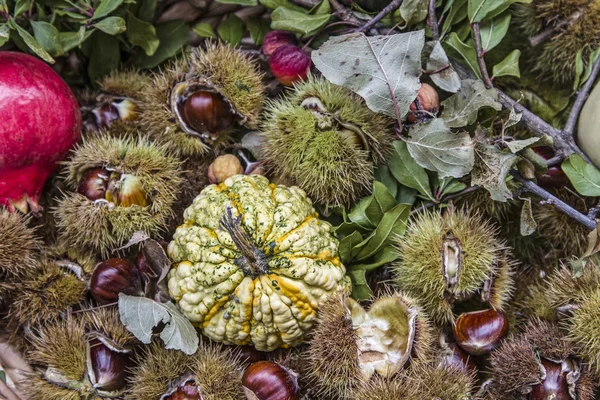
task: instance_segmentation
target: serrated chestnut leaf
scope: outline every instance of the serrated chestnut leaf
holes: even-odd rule
[[[293,372],[277,363],[270,361],[259,361],[252,364],[245,369],[242,379],[243,387],[248,400],[297,400],[298,396],[299,388],[297,380],[297,375]]]
[[[453,332],[456,343],[466,352],[473,355],[481,355],[486,354],[495,348],[506,335],[509,327],[508,320],[505,314],[494,310],[484,310],[464,313],[459,316],[453,326]]]
[[[130,364],[130,357],[128,353],[113,350],[97,339],[90,340],[90,359],[91,365],[95,379],[94,385],[97,389],[105,391],[117,391],[125,388],[127,375],[126,372]]]
[[[92,274],[90,281],[90,292],[93,298],[100,304],[109,304],[117,301],[119,293],[122,293],[133,296],[143,296],[140,273],[135,265],[127,260],[119,258],[110,258],[103,262],[98,264]]]

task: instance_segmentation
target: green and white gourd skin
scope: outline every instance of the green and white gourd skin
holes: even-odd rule
[[[303,343],[306,334],[316,321],[318,308],[330,294],[349,289],[349,281],[338,255],[338,242],[329,223],[319,219],[310,200],[302,189],[272,184],[262,176],[235,175],[220,184],[207,186],[184,212],[184,224],[178,227],[168,248],[169,255],[175,264],[169,274],[168,282],[169,292],[185,315],[211,339],[228,344],[253,345],[260,350],[267,351]]]

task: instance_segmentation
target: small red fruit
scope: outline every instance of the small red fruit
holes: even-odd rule
[[[77,191],[89,199],[93,201],[100,199],[104,199],[108,185],[110,174],[111,173],[101,168],[91,168],[84,172],[80,181]]]
[[[552,187],[556,188],[560,188],[568,184],[569,180],[568,178],[560,166],[550,166],[546,172],[542,174],[537,176],[537,180],[539,185],[545,188]],[[538,147],[532,148],[533,151],[545,160],[549,160],[554,157],[555,153],[551,147],[547,146]]]
[[[464,313],[459,316],[453,326],[453,333],[457,344],[466,352],[473,355],[482,355],[488,353],[495,348],[506,335],[509,327],[508,320],[504,313],[489,309],[490,310],[484,310]]]
[[[411,104],[409,113],[406,120],[410,123],[421,122],[426,121],[436,116],[436,115],[439,110],[439,96],[435,88],[425,83],[423,83],[420,88],[416,99]]]
[[[231,126],[234,121],[234,115],[229,104],[224,100],[223,96],[217,93],[206,91],[197,91],[189,95],[179,106],[181,117],[186,125],[195,131],[201,133],[218,134],[224,131]]]
[[[40,210],[38,203],[46,180],[55,171],[57,162],[63,159],[74,144],[80,139],[82,119],[76,99],[69,87],[48,65],[34,57],[23,53],[11,52],[0,52],[0,205],[5,205],[13,212],[16,208],[26,213],[29,208],[36,213]]]
[[[297,40],[296,36],[292,33],[287,31],[278,30],[274,30],[267,33],[264,38],[262,46],[262,51],[265,56],[269,57],[280,47],[286,45],[297,45]]]
[[[101,304],[108,304],[116,302],[120,293],[135,296],[143,296],[140,273],[136,266],[127,260],[119,258],[110,258],[96,266],[94,271],[90,280],[90,292],[93,298]]]
[[[272,55],[269,61],[269,64],[272,72],[278,82],[286,86],[290,86],[299,81],[306,79],[310,70],[311,64],[311,59],[303,50],[294,45],[285,45],[278,48]]]
[[[250,365],[245,371],[242,378],[243,388],[246,395],[249,400],[297,400],[299,389],[296,372],[291,371],[277,363],[269,361],[259,361]]]

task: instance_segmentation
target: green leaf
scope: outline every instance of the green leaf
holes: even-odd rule
[[[362,235],[368,233],[373,228],[366,229],[357,224],[353,222],[343,222],[343,223],[334,228],[336,236],[340,237],[344,237],[350,235],[355,231],[359,232]]]
[[[183,21],[175,20],[156,26],[156,34],[160,43],[158,48],[152,56],[148,56],[144,54],[135,60],[135,65],[140,68],[152,68],[158,65],[177,54],[185,44],[188,34],[188,27]]]
[[[100,4],[95,10],[93,15],[93,19],[99,19],[108,15],[112,12],[116,10],[123,2],[123,0],[101,0]]]
[[[352,270],[347,272],[347,275],[351,278],[352,284],[352,298],[359,301],[367,300],[373,296],[373,293],[366,280],[366,270]]]
[[[15,2],[14,11],[14,15],[15,17],[19,17],[24,13],[28,12],[31,6],[31,0],[18,0]]]
[[[428,199],[432,200],[434,199],[431,193],[429,178],[424,168],[417,164],[408,151],[406,142],[401,141],[393,141],[394,150],[388,158],[388,166],[391,172],[398,182],[405,186],[415,189],[423,196]]]
[[[265,35],[270,31],[270,22],[268,19],[256,18],[249,18],[247,21],[247,28],[255,45],[262,45]]]
[[[582,78],[581,79],[581,84],[585,83],[589,78],[591,75],[592,70],[595,63],[600,55],[600,47],[599,47],[590,54],[589,60],[584,74]]]
[[[573,91],[577,91],[580,85],[581,77],[584,71],[583,52],[584,48],[580,48],[576,54],[575,63],[575,80],[573,86]]]
[[[495,89],[486,89],[483,82],[468,79],[461,81],[462,88],[459,92],[442,102],[443,110],[441,117],[445,120],[447,125],[451,128],[457,128],[473,124],[476,120],[479,109],[483,107],[491,107],[498,111],[502,110],[502,105],[497,101],[498,95]]]
[[[427,60],[426,67],[428,71],[437,71],[443,69],[443,70],[437,73],[429,75],[433,82],[442,90],[452,93],[456,93],[461,87],[461,82],[460,78],[452,66],[440,42],[438,41],[428,43],[433,43],[433,49]]]
[[[260,3],[264,6],[272,10],[276,10],[279,6],[290,10],[299,12],[304,14],[308,14],[308,10],[300,6],[294,4],[287,0],[260,0]]]
[[[331,13],[331,9],[330,4],[328,0],[322,0],[317,7],[314,8],[314,11],[311,11],[310,14],[315,15],[327,15]]]
[[[352,209],[348,214],[348,218],[353,222],[357,224],[361,227],[368,230],[374,229],[377,225],[382,216],[373,213],[373,208],[369,205],[375,201],[374,196],[367,196],[369,197],[362,198]],[[366,210],[369,210],[370,214],[368,215]]]
[[[59,32],[59,39],[65,53],[79,46],[92,35],[95,31],[95,29],[86,30],[83,25],[78,32]]]
[[[156,11],[157,5],[158,0],[143,0],[138,11],[137,16],[140,20],[144,21],[149,22],[153,19]]]
[[[396,236],[404,234],[412,206],[405,204],[398,204],[393,208],[387,212],[386,212],[375,230],[375,233],[366,246],[364,246],[356,256],[355,259],[359,261],[367,259],[373,256],[387,247]]]
[[[466,189],[467,185],[453,178],[444,178],[442,181],[441,185],[440,185],[442,189],[442,195],[447,195],[457,193],[462,191]]]
[[[143,49],[147,56],[151,56],[155,54],[160,44],[155,27],[150,23],[141,20],[129,13],[127,22],[128,26],[127,32],[127,36],[132,45],[140,46]]]
[[[452,29],[452,26],[462,21],[467,18],[468,8],[467,0],[458,0],[452,4],[442,26],[442,34],[444,35]]]
[[[375,200],[374,204],[376,205],[382,214],[388,211],[396,205],[397,203],[394,197],[383,183],[378,181],[374,181],[373,186],[373,196]]]
[[[34,37],[43,48],[50,54],[54,56],[59,56],[64,54],[64,51],[60,41],[59,33],[55,26],[47,22],[30,20],[31,25],[34,33]]]
[[[406,204],[413,205],[417,198],[418,191],[412,188],[402,185],[400,185],[396,197],[398,203],[402,204]]]
[[[10,28],[8,24],[9,23],[0,23],[0,46],[4,45],[9,40],[10,36]]]
[[[113,17],[109,17],[105,18],[94,24],[94,27],[110,35],[116,35],[125,32],[127,29],[127,25],[124,19],[119,17]]]
[[[429,0],[405,0],[401,3],[400,10],[400,14],[403,20],[409,25],[413,25],[420,22],[424,21],[428,14],[428,10]]]
[[[139,340],[145,344],[151,343],[154,329],[163,324],[165,325],[160,333],[160,337],[164,342],[166,349],[171,349],[180,350],[189,355],[193,354],[197,351],[199,343],[199,337],[191,323],[173,303],[159,303],[148,298],[132,296],[120,293],[118,303],[120,319],[124,326]]]
[[[499,1],[498,7],[488,12],[487,16],[486,14],[486,19],[492,19],[500,15],[509,8],[512,4],[517,3],[527,4],[531,4],[533,0],[504,0],[500,2]]]
[[[230,14],[226,19],[221,22],[217,28],[217,32],[220,38],[226,42],[234,46],[238,45],[243,37],[244,25],[242,20],[234,14]]]
[[[473,47],[463,43],[455,32],[451,32],[448,36],[446,40],[444,40],[443,45],[446,51],[453,51],[461,58],[466,62],[469,67],[475,74],[477,78],[481,79],[481,73],[478,64],[476,51]]]
[[[0,380],[6,384],[7,380],[6,379],[6,374],[4,370],[0,370]]]
[[[526,198],[525,197],[520,216],[520,230],[521,236],[528,236],[532,234],[536,231],[538,225],[534,218],[532,210],[532,203],[530,198]]]
[[[487,52],[497,46],[505,36],[508,31],[511,19],[511,13],[505,13],[493,19],[488,20],[481,24],[480,33],[483,50]]]
[[[210,24],[202,22],[199,22],[201,23],[197,23],[193,28],[193,30],[199,37],[215,38],[218,36],[217,35],[213,28]]]
[[[361,33],[354,33],[333,37],[317,50],[312,52],[312,59],[315,65],[328,80],[335,84],[348,88],[365,99],[367,106],[375,112],[382,113],[400,120],[408,113],[410,105],[415,98],[420,87],[421,59],[421,54],[424,44],[424,30],[414,32],[383,36],[368,37]]]
[[[469,21],[472,23],[480,22],[491,12],[503,6],[506,0],[468,0],[468,11]]]
[[[521,53],[519,49],[513,51],[502,61],[498,64],[494,65],[493,70],[493,79],[501,76],[514,76],[520,78],[519,60]]]
[[[438,172],[440,178],[451,176],[457,178],[461,177],[469,173],[473,167],[474,161],[474,143],[468,132],[453,133],[442,118],[436,118],[426,123],[419,123],[412,126],[409,131],[410,140],[407,140],[408,149],[411,155],[419,165],[429,170]]]
[[[534,145],[539,146],[544,145],[552,145],[552,139],[547,135],[543,137],[534,137],[526,139],[520,140],[514,140],[506,143],[507,147],[511,152],[515,154],[523,150],[531,147]]]
[[[257,6],[258,4],[258,0],[217,0],[218,3],[227,4],[235,4],[245,6]]]
[[[90,57],[88,67],[88,76],[94,81],[108,74],[118,67],[120,63],[120,55],[119,40],[114,36],[109,35],[99,31],[96,31],[91,39],[91,47],[92,51]]]
[[[359,231],[355,231],[345,237],[339,241],[339,245],[338,250],[340,258],[344,264],[348,264],[352,261],[353,257],[352,250],[357,244],[361,243],[363,239]]]
[[[369,263],[358,264],[350,265],[347,269],[351,271],[358,270],[363,270],[368,271],[376,269],[384,265],[392,262],[399,258],[399,254],[396,248],[393,245],[389,245],[374,256],[373,262]]]
[[[506,184],[506,179],[511,169],[520,159],[520,157],[509,152],[503,152],[493,145],[489,145],[477,142],[475,148],[476,160],[471,175],[471,185],[478,185],[483,187],[488,190],[493,200],[504,202],[512,198],[512,194]]]
[[[595,197],[600,196],[600,171],[594,166],[590,164],[587,164],[581,156],[577,154],[573,154],[561,164],[561,167],[578,193],[584,196],[588,196]]]
[[[11,29],[15,29],[20,37],[28,47],[30,49],[37,55],[45,61],[53,65],[55,61],[51,56],[38,42],[33,36],[32,36],[24,29],[17,24],[11,16],[8,23],[13,28]]]
[[[395,197],[398,191],[398,182],[393,176],[387,165],[382,165],[375,170],[375,179],[383,183],[391,194]]]
[[[317,30],[326,24],[329,20],[331,16],[330,14],[320,15],[309,15],[283,7],[279,7],[272,12],[271,17],[272,22],[270,27],[273,29],[285,30],[297,33],[304,34]]]

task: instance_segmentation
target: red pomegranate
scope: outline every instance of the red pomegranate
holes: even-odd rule
[[[26,54],[13,52],[0,52],[0,206],[5,204],[12,212],[16,209],[26,212],[30,208],[34,213],[40,210],[38,203],[45,181],[55,171],[57,162],[63,159],[73,144],[79,140],[81,133],[81,115],[74,95],[66,83],[46,64],[34,57]]]

